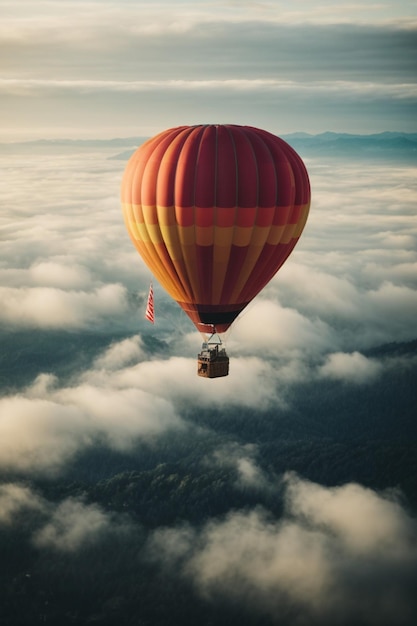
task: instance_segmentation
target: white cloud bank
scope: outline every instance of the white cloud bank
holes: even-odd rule
[[[150,441],[172,429],[186,428],[187,424],[181,416],[184,409],[211,409],[222,412],[224,419],[241,407],[258,411],[287,409],[293,394],[303,382],[328,378],[348,384],[366,384],[392,369],[406,369],[416,362],[411,358],[393,357],[380,360],[369,358],[360,353],[328,352],[324,358],[311,365],[302,359],[308,358],[297,341],[302,336],[294,333],[294,351],[272,356],[266,343],[263,358],[232,356],[229,377],[212,380],[198,377],[196,356],[189,358],[149,354],[140,335],[113,342],[95,360],[89,369],[82,371],[68,383],[62,382],[52,373],[39,375],[29,386],[18,393],[0,397],[0,467],[21,472],[34,471],[47,472],[60,470],[78,453],[99,441],[113,449],[129,452],[138,440]],[[242,485],[260,486],[264,479],[255,466],[251,455],[238,450],[229,450],[226,455],[237,470]],[[270,303],[266,308],[276,308]]]
[[[68,291],[51,287],[19,288],[0,287],[0,297],[2,304],[0,312],[0,323],[14,327],[53,329],[59,328],[80,329],[99,324],[105,319],[123,315],[128,309],[126,289],[121,285],[114,285],[108,284],[89,292],[72,290]]]
[[[236,476],[235,486],[239,489],[248,490],[257,490],[268,491],[272,489],[272,484],[266,475],[256,462],[256,457],[258,453],[258,447],[254,444],[250,444],[240,445],[236,443],[229,443],[220,447],[211,455],[207,457],[204,461],[208,466],[218,466],[235,472]]]
[[[58,388],[54,377],[42,374],[24,394],[0,398],[0,468],[23,472],[51,472],[60,470],[75,454],[100,440],[111,448],[129,452],[138,439],[148,441],[170,429],[183,427],[183,423],[170,402],[134,387],[128,387],[123,389],[99,387],[81,383],[73,387]]]
[[[335,353],[328,355],[325,363],[319,369],[319,375],[337,380],[342,380],[355,383],[363,384],[374,380],[383,369],[383,364],[373,359],[368,358],[358,352],[349,354],[343,353]]]
[[[112,517],[95,504],[86,504],[76,498],[68,498],[60,503],[52,512],[49,521],[33,534],[33,544],[39,548],[50,548],[62,552],[73,552],[82,548],[86,545],[99,542],[105,534],[114,530]]]
[[[116,370],[128,364],[133,361],[144,360],[147,358],[142,339],[140,335],[136,335],[125,340],[113,342],[95,361],[94,366],[98,369],[111,370],[116,369]]]
[[[301,354],[322,356],[328,352],[355,352],[380,343],[413,339],[417,306],[415,269],[417,262],[417,230],[415,226],[415,196],[417,189],[415,168],[394,163],[346,160],[333,163],[318,156],[307,161],[313,192],[312,207],[305,231],[293,254],[270,284],[235,324],[230,335],[230,345],[234,353],[273,357],[277,354],[292,358]],[[4,167],[5,177],[0,182],[0,192],[4,206],[1,219],[0,275],[1,291],[0,325],[21,328],[127,328],[140,330],[143,316],[138,306],[149,284],[150,275],[131,243],[124,226],[120,206],[119,191],[124,162],[106,159],[116,151],[112,149],[49,146],[27,154],[18,150],[0,154],[0,164]],[[157,317],[156,333],[166,333],[173,316],[162,321]],[[178,308],[178,316],[186,317]]]
[[[43,510],[43,504],[42,499],[29,488],[22,485],[11,483],[6,483],[4,484],[0,484],[0,525],[10,525],[14,522],[16,515],[25,510]]]
[[[29,539],[38,549],[51,549],[62,553],[74,552],[93,544],[99,543],[104,537],[127,532],[132,527],[127,518],[106,512],[99,505],[86,503],[80,498],[71,497],[56,503],[49,501],[26,486],[16,483],[5,483],[0,485],[0,527],[14,527],[20,523],[21,514],[29,515],[33,527]],[[30,516],[31,511],[37,513],[36,519]]]
[[[417,238],[415,222],[415,196],[417,189],[415,168],[395,163],[347,160],[331,163],[318,157],[307,162],[314,196],[310,217],[300,242],[284,267],[233,327],[226,344],[231,358],[229,377],[212,381],[196,377],[196,357],[201,341],[197,333],[187,335],[192,325],[176,305],[169,300],[156,286],[156,310],[163,310],[153,329],[144,331],[165,342],[166,354],[146,351],[140,334],[145,324],[140,306],[149,285],[149,275],[127,236],[120,211],[119,188],[124,163],[106,159],[116,152],[111,148],[49,147],[33,152],[0,153],[5,176],[0,182],[0,191],[4,204],[0,220],[2,239],[0,250],[0,332],[23,329],[102,330],[114,335],[116,329],[132,335],[129,339],[112,343],[87,371],[80,372],[70,385],[41,375],[30,388],[0,399],[0,466],[22,470],[61,468],[77,452],[99,439],[118,449],[128,449],[136,438],[157,436],[170,428],[183,426],[177,412],[188,406],[213,407],[227,415],[227,409],[243,406],[254,410],[279,409],[292,399],[289,392],[301,381],[327,377],[352,383],[371,381],[394,364],[365,357],[367,349],[384,344],[415,339]],[[248,460],[242,462],[242,475],[251,476]],[[185,320],[183,328],[175,328],[176,319]]]
[[[356,622],[383,625],[411,625],[417,607],[411,591],[417,571],[417,525],[392,494],[379,494],[356,484],[348,484],[334,489],[307,482],[291,474],[285,477],[286,505],[284,517],[277,521],[262,508],[246,512],[231,512],[223,519],[211,520],[200,531],[188,527],[156,530],[149,546],[150,556],[164,567],[174,567],[205,597],[214,601],[219,598],[241,603],[247,610],[266,614],[292,624],[350,624]]]
[[[233,406],[247,406],[261,410],[280,402],[281,398],[276,387],[276,376],[272,370],[270,364],[256,357],[240,358],[236,357],[232,360],[228,377],[213,379],[206,379],[197,376],[197,356],[193,358],[173,357],[147,360],[113,372],[101,370],[92,370],[85,373],[84,378],[87,383],[102,388],[111,387],[119,390],[135,387],[175,404],[222,408]]]

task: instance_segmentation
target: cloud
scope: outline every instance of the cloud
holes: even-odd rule
[[[385,128],[394,128],[408,132],[416,106],[417,92],[412,80],[395,83],[376,83],[372,79],[360,81],[334,79],[318,77],[313,81],[310,75],[295,75],[287,70],[286,64],[279,72],[282,78],[257,78],[264,70],[265,63],[254,64],[249,76],[250,61],[242,67],[239,59],[231,65],[233,69],[224,76],[224,64],[219,62],[218,69],[202,80],[201,76],[206,74],[205,59],[201,59],[190,76],[184,76],[182,71],[177,79],[172,79],[172,72],[162,79],[153,77],[150,64],[138,68],[134,78],[123,80],[72,79],[66,81],[62,78],[38,80],[18,79],[4,79],[0,83],[4,113],[10,129],[6,132],[14,137],[20,132],[31,138],[72,136],[77,137],[152,135],[164,128],[184,124],[198,124],[207,120],[219,123],[230,122],[265,127],[278,134],[300,130],[308,132],[324,132],[329,126],[345,132],[379,132]],[[189,68],[188,58],[194,57],[194,50],[187,50],[178,65]],[[170,66],[169,62],[159,62],[156,70]],[[135,58],[146,58],[147,50],[141,55],[135,54]],[[236,65],[240,70],[237,78],[229,78],[236,73]],[[147,75],[148,79],[137,80],[137,75]],[[204,56],[211,58],[212,52],[208,50]],[[275,65],[275,61],[269,60],[266,65]],[[13,124],[12,109],[17,117]],[[169,111],[166,103],[167,97],[170,103]]]
[[[180,357],[158,358],[147,360],[111,373],[103,371],[92,370],[85,373],[84,378],[87,383],[102,388],[111,387],[115,389],[125,389],[134,386],[148,393],[174,403],[179,406],[192,405],[221,408],[240,406],[252,407],[261,410],[284,402],[276,387],[276,377],[269,364],[256,357],[233,358],[228,377],[213,379],[204,379],[197,376],[197,354],[193,359]]]
[[[257,446],[253,444],[240,445],[236,443],[229,443],[218,448],[205,462],[210,466],[214,465],[236,471],[236,486],[241,489],[255,489],[268,490],[270,487],[270,482],[262,470],[256,462],[256,458],[258,451]]]
[[[32,539],[35,546],[39,548],[50,548],[63,552],[73,552],[82,548],[86,545],[99,542],[105,534],[110,532],[113,528],[111,517],[95,504],[86,504],[74,498],[68,498],[59,504],[52,513],[48,522],[35,532]]]
[[[50,501],[38,494],[28,487],[15,483],[0,484],[0,525],[6,525],[17,529],[21,524],[23,519],[21,513],[25,513],[25,525],[29,531],[28,540],[39,549],[51,549],[61,552],[74,552],[82,549],[89,545],[96,544],[114,534],[124,534],[130,531],[133,526],[127,517],[106,512],[99,505],[85,503],[82,499],[72,497],[65,499],[58,503]]]
[[[63,255],[43,260],[36,260],[29,268],[0,268],[0,279],[3,286],[16,287],[49,287],[66,290],[81,290],[93,287],[94,285],[90,271],[85,267],[77,263],[76,259],[70,255],[62,256]]]
[[[108,387],[97,387],[81,383],[72,387],[58,387],[56,376],[43,374],[22,394],[0,398],[0,467],[18,472],[55,472],[61,470],[75,454],[100,440],[111,448],[129,452],[139,439],[148,441],[172,428],[180,428],[184,425],[169,401],[134,387],[119,389]]]
[[[112,343],[107,350],[96,359],[94,363],[95,368],[108,370],[118,369],[131,363],[132,361],[145,360],[146,356],[143,341],[140,335],[136,335],[124,340]]]
[[[20,396],[0,398],[0,413],[2,417],[0,423],[0,466],[5,469],[21,471],[27,471],[32,469],[52,471],[61,466],[77,451],[78,447],[82,447],[92,442],[91,428],[83,428],[84,419],[79,410],[73,406],[65,406],[57,403],[52,400],[28,398]]]
[[[328,355],[325,363],[318,369],[321,376],[343,381],[362,384],[370,382],[376,378],[383,368],[382,364],[375,360],[366,357],[358,352],[348,354],[339,352]]]
[[[310,70],[310,74],[336,66],[340,75],[348,68],[355,67],[357,75],[368,70],[370,76],[378,75],[376,70],[384,67],[385,73],[392,73],[395,67],[400,78],[411,66],[406,57],[416,48],[413,36],[415,21],[405,12],[402,22],[397,12],[395,23],[384,21],[373,13],[358,20],[358,9],[348,5],[335,7],[327,2],[325,11],[308,3],[294,11],[283,8],[278,12],[271,7],[245,3],[245,8],[236,5],[217,12],[212,7],[157,3],[147,7],[124,3],[123,8],[107,2],[101,3],[99,12],[87,4],[75,14],[61,5],[58,9],[52,7],[36,20],[22,19],[14,15],[6,16],[0,31],[0,44],[15,54],[8,61],[7,69],[21,72],[26,60],[31,69],[46,61],[42,72],[37,72],[34,76],[45,76],[48,72],[68,78],[76,76],[74,64],[79,65],[80,75],[117,77],[117,68],[122,76],[142,74],[170,75],[163,64],[171,55],[173,63],[171,73],[177,78],[196,73],[197,66],[209,73],[222,73],[233,68],[233,73],[241,75],[244,65],[249,73],[262,66],[265,73],[273,75],[277,67],[285,74]],[[326,58],[326,50],[333,49],[337,40],[340,48],[339,58]],[[141,53],[148,50],[147,61],[150,67],[147,72]],[[189,67],[185,66],[186,54],[194,51]],[[85,67],[81,67],[81,57],[87,53]],[[53,51],[57,55],[53,62],[48,57]],[[201,64],[210,52],[210,63]],[[349,40],[355,43],[354,49],[348,47]],[[296,64],[297,59],[304,59],[303,65]],[[220,65],[222,59],[226,66],[223,72]],[[390,46],[383,45],[390,36]],[[383,63],[388,57],[391,61],[389,65]],[[130,56],[130,64],[122,66]],[[70,64],[70,53],[75,61]],[[31,55],[35,49],[38,56]]]
[[[314,264],[301,264],[295,260],[282,268],[279,274],[275,289],[279,295],[282,291],[285,295],[290,295],[292,303],[300,309],[320,317],[319,319],[336,315],[347,320],[358,310],[360,296],[356,285],[345,276],[339,274],[338,263],[345,261],[345,257],[341,259],[335,256],[332,266],[326,271],[322,271]],[[332,337],[333,342],[338,339]]]
[[[118,194],[124,163],[106,159],[114,154],[114,148],[40,145],[34,153],[23,148],[0,153],[6,174],[0,183],[4,206],[0,270],[2,303],[0,321],[3,331],[26,329],[63,329],[105,331],[113,338],[120,331],[126,339],[112,342],[86,371],[77,372],[70,386],[45,373],[19,395],[2,397],[0,456],[2,466],[29,469],[62,468],[76,453],[99,439],[116,448],[126,450],[138,438],[152,438],[172,427],[182,427],[178,415],[184,407],[197,406],[219,410],[226,419],[236,406],[258,411],[288,407],[300,381],[315,380],[319,376],[340,376],[346,381],[371,380],[379,371],[395,365],[364,357],[368,349],[388,343],[415,339],[416,283],[412,272],[417,262],[416,229],[414,225],[416,181],[414,167],[395,163],[322,158],[319,154],[308,161],[314,200],[306,229],[292,256],[255,302],[245,310],[225,341],[231,359],[229,377],[209,381],[196,376],[196,357],[202,341],[182,312],[156,285],[157,322],[152,329],[143,322],[143,299],[149,284],[149,272],[134,249],[124,228]],[[244,455],[240,470],[249,477],[253,458]],[[123,408],[122,419],[117,424],[118,404]],[[151,340],[149,344],[141,339],[141,331]],[[163,349],[144,349],[153,343]],[[19,437],[17,423],[26,435]]]
[[[161,3],[145,4],[100,2],[79,5],[74,13],[66,3],[43,5],[41,11],[26,3],[25,18],[8,7],[0,28],[0,48],[6,61],[2,84],[2,115],[11,132],[40,133],[43,128],[54,135],[65,130],[70,134],[116,132],[139,127],[148,133],[183,122],[197,123],[206,117],[257,123],[275,131],[304,129],[311,132],[333,128],[344,131],[353,126],[368,132],[372,126],[380,130],[388,124],[407,129],[412,121],[416,103],[414,71],[416,21],[406,8],[394,12],[390,6],[380,7],[377,14],[366,6],[304,3],[278,9],[271,3],[227,3],[218,11],[215,4]]]
[[[313,201],[307,226],[293,254],[264,292],[261,297],[281,302],[314,324],[318,322],[328,330],[334,351],[354,352],[387,342],[412,340],[416,334],[412,311],[417,310],[415,277],[412,270],[416,261],[416,231],[412,217],[415,211],[411,197],[417,192],[412,167],[400,167],[394,164],[364,160],[361,166],[346,158],[334,163],[330,173],[328,161],[316,157],[308,163],[313,193]]]
[[[415,520],[408,515],[402,506],[395,491],[381,494],[354,483],[331,489],[302,480],[294,474],[288,474],[285,478],[287,488],[286,495],[287,507],[291,514],[298,516],[314,526],[326,529],[337,536],[349,552],[353,554],[369,556],[373,554],[382,560],[396,558],[407,560],[407,550],[412,544],[417,528]],[[417,558],[417,552],[412,550],[412,559]]]
[[[219,599],[241,603],[248,610],[293,624],[337,623],[348,624],[358,620],[368,624],[412,624],[415,601],[410,593],[417,570],[417,553],[416,549],[417,525],[391,493],[379,494],[354,483],[335,488],[328,488],[305,481],[290,473],[284,480],[286,509],[282,519],[276,520],[266,511],[260,508],[247,512],[232,511],[223,519],[212,519],[200,531],[187,526],[176,529],[158,529],[149,543],[149,552],[154,560],[181,573],[203,596],[212,601]]]
[[[30,267],[29,272],[35,284],[52,287],[66,289],[82,289],[91,284],[91,277],[87,269],[81,266],[72,263],[72,259],[70,259],[70,264],[61,263],[56,261],[40,261],[34,264]]]
[[[7,483],[3,484],[0,484],[0,524],[10,525],[14,523],[15,516],[23,510],[42,510],[43,506],[42,499],[28,488],[22,485],[11,483]]]
[[[2,307],[0,313],[0,322],[7,325],[17,327],[60,328],[82,328],[99,323],[104,319],[125,313],[127,308],[126,289],[121,285],[113,285],[109,284],[98,288],[92,292],[70,291],[48,287],[24,288],[0,287],[0,297],[2,301]]]
[[[399,262],[387,269],[387,267],[380,263],[373,261],[367,264],[364,268],[364,274],[368,276],[371,281],[379,280],[381,283],[385,281],[388,273],[391,281],[404,287],[415,288],[416,284],[417,268],[417,263],[413,261],[411,262],[402,262],[399,258]]]
[[[266,361],[253,357],[233,357],[229,376],[223,379],[209,380],[198,377],[196,355],[192,358],[149,355],[139,334],[129,338],[114,342],[95,359],[90,369],[82,371],[67,384],[63,384],[53,372],[39,374],[32,384],[18,394],[0,397],[0,466],[18,471],[52,472],[62,470],[77,452],[93,445],[98,440],[114,449],[129,452],[138,440],[149,441],[171,429],[185,428],[185,422],[178,416],[183,407],[196,406],[221,410],[226,418],[233,407],[251,408],[260,411],[273,407],[283,407],[287,405],[282,381],[293,382],[297,367],[292,363],[285,363],[275,369]],[[259,473],[251,459],[244,456],[236,459],[236,467],[243,482],[254,482]],[[195,334],[196,350],[200,347],[197,334]],[[281,386],[277,386],[277,380],[281,375]]]
[[[172,428],[180,428],[184,425],[175,411],[171,402],[155,395],[145,392],[138,388],[132,387],[121,389],[98,387],[86,384],[81,384],[77,387],[60,389],[56,393],[57,400],[65,405],[76,406],[81,413],[87,416],[87,430],[91,422],[90,430],[98,435],[104,436],[107,443],[113,448],[126,451],[131,449],[136,438],[152,438]]]
[[[31,398],[42,399],[47,400],[50,395],[58,385],[58,377],[53,374],[49,373],[43,373],[38,375],[32,384],[25,390],[25,394],[27,398]]]
[[[332,347],[342,349],[357,347],[363,349],[386,342],[412,340],[415,335],[413,320],[417,305],[417,292],[414,285],[414,280],[401,264],[393,264],[388,271],[370,272],[369,266],[358,270],[351,264],[349,270],[352,275],[348,278],[339,278],[340,265],[346,263],[346,257],[335,256],[334,267],[325,273],[318,269],[313,259],[303,265],[291,261],[280,272],[276,279],[267,287],[262,295],[239,321],[232,335],[233,339],[243,330],[249,339],[239,339],[244,344],[251,339],[254,344],[258,333],[261,344],[268,353],[272,352],[275,346],[286,352],[300,349],[318,354]],[[287,302],[285,309],[276,303],[275,298]],[[391,274],[393,281],[384,280],[387,274]],[[253,330],[251,334],[245,327],[251,325]],[[269,347],[266,335],[270,331]],[[399,284],[394,283],[396,274]]]
[[[310,352],[322,351],[334,344],[336,339],[331,328],[317,318],[307,318],[297,310],[281,306],[278,302],[271,301],[261,297],[242,314],[232,330],[230,338],[233,342],[240,345],[242,350],[255,351],[259,354],[278,357],[283,354],[287,356],[292,353],[298,354],[302,351],[306,354]]]
[[[408,287],[394,284],[387,281],[382,284],[378,289],[371,290],[369,294],[369,299],[374,311],[382,311],[385,315],[393,318],[392,323],[400,334],[403,328],[410,328],[411,321],[414,316],[417,309],[417,291]]]
[[[159,93],[204,92],[222,93],[233,92],[253,94],[262,92],[271,93],[275,92],[281,96],[290,95],[296,95],[303,98],[320,97],[327,95],[342,99],[358,97],[374,101],[379,98],[409,99],[414,100],[417,96],[417,87],[412,83],[390,84],[380,84],[372,82],[346,81],[310,81],[285,80],[273,78],[226,78],[200,80],[196,79],[175,79],[167,78],[163,80],[128,80],[124,81],[108,80],[70,80],[0,79],[0,91],[7,95],[14,95],[39,96],[50,92],[63,95],[70,92],[80,95],[91,93],[135,93],[150,92]]]
[[[30,328],[102,328],[106,326],[118,330],[131,320],[131,326],[138,328],[137,306],[145,269],[128,237],[123,221],[119,197],[120,180],[123,163],[106,159],[114,153],[114,147],[97,154],[94,148],[86,150],[58,145],[43,150],[42,145],[36,159],[29,155],[28,167],[22,165],[28,157],[24,150],[12,154],[0,153],[0,161],[7,166],[7,175],[0,182],[0,193],[5,202],[2,216],[4,225],[0,257],[1,298],[0,325]]]

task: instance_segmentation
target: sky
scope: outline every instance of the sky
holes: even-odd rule
[[[156,325],[152,328],[141,315],[151,277],[128,239],[121,214],[119,192],[125,161],[113,159],[119,148],[75,145],[0,146],[0,333],[32,338],[99,332],[110,337],[99,353],[67,377],[47,366],[28,382],[4,387],[0,395],[0,530],[18,524],[22,511],[36,513],[37,525],[29,539],[36,549],[64,554],[80,552],[87,544],[138,531],[133,521],[77,497],[51,501],[30,483],[33,477],[60,481],[76,458],[101,442],[112,451],[129,454],[138,441],[151,446],[167,433],[205,435],[186,418],[186,412],[210,407],[221,415],[291,409],[303,380],[317,383],[334,382],[354,394],[393,372],[406,374],[416,363],[415,356],[371,356],[369,351],[390,343],[416,340],[417,283],[416,162],[308,156],[305,160],[312,186],[312,206],[307,226],[293,254],[279,273],[236,322],[226,340],[231,361],[229,377],[212,381],[196,377],[196,356],[202,341],[187,318],[155,283]],[[280,134],[303,131],[314,134],[329,131],[367,134],[393,130],[416,132],[416,53],[417,7],[415,2],[224,2],[34,1],[1,2],[0,143],[68,137],[73,139],[145,136],[175,125],[207,122],[252,124]],[[229,439],[202,462],[236,471],[235,490],[284,494],[284,511],[280,521],[261,508],[230,511],[227,516],[209,518],[197,528],[189,524],[157,528],[148,537],[145,556],[166,571],[177,571],[203,598],[232,598],[264,616],[300,607],[306,623],[334,623],[335,615],[369,624],[413,624],[417,523],[391,484],[379,492],[354,482],[330,488],[289,472],[279,478],[262,470],[255,443],[244,446]]]
[[[212,123],[237,123],[258,126],[278,134],[300,131],[315,133],[325,132],[372,133],[386,130],[416,132],[417,95],[415,59],[417,55],[417,7],[413,0],[387,0],[358,2],[272,1],[194,1],[70,0],[22,0],[18,2],[1,0],[0,142],[45,137],[79,137],[150,136],[163,129],[183,124]]]

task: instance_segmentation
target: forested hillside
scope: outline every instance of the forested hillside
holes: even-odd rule
[[[214,603],[194,591],[188,580],[161,569],[149,546],[155,530],[162,528],[202,528],[210,519],[226,520],[228,515],[261,509],[278,522],[284,511],[285,474],[290,472],[329,487],[355,482],[375,490],[394,489],[410,514],[417,512],[417,429],[415,417],[417,368],[414,343],[380,346],[378,356],[400,355],[408,360],[407,368],[390,372],[374,382],[352,388],[339,382],[300,383],[290,405],[267,410],[182,407],[181,414],[188,425],[186,432],[170,432],[154,441],[134,445],[129,453],[110,450],[104,443],[77,455],[64,471],[55,476],[5,474],[2,481],[30,490],[42,505],[23,508],[12,527],[3,526],[0,534],[2,561],[0,573],[2,624],[12,626],[27,624],[114,624],[133,625],[290,624],[296,615],[289,604],[281,616],[250,610],[236,602],[219,598]],[[8,363],[15,381],[25,383],[25,376],[44,369],[42,340],[34,341],[31,356],[17,335],[2,356],[2,371],[7,383]],[[65,515],[55,521],[47,547],[42,549],[41,532],[50,508],[59,507],[65,502],[69,518],[84,509],[93,532],[79,551],[71,548],[78,538],[67,536]],[[61,372],[70,375],[72,358],[79,363],[86,358],[79,346],[87,345],[90,355],[101,338],[74,336],[66,343],[61,336],[59,344],[66,354]],[[58,353],[53,368],[60,372]],[[43,341],[54,341],[54,336],[44,336]],[[60,538],[69,544],[58,548]]]

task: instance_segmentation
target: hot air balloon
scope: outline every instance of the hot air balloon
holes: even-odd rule
[[[307,171],[299,155],[282,139],[264,130],[248,126],[230,125],[197,125],[177,127],[163,131],[140,146],[128,161],[122,181],[121,196],[124,217],[127,229],[135,247],[157,280],[186,313],[200,332],[218,337],[227,330],[241,312],[272,278],[290,255],[300,236],[307,220],[310,203],[310,186]],[[201,376],[214,377],[227,375],[229,366],[228,358],[220,340],[206,340],[199,356],[198,372]]]

